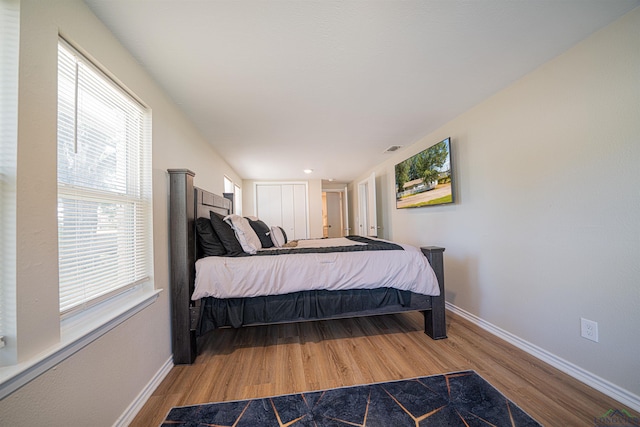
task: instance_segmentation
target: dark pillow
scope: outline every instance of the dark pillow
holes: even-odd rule
[[[270,236],[270,228],[263,221],[259,220],[252,220],[247,218],[251,227],[255,232],[258,236],[261,243],[262,248],[268,248],[273,247],[273,243]]]
[[[197,239],[200,252],[197,257],[216,256],[221,256],[226,254],[227,252],[224,246],[215,232],[209,218],[200,217],[196,221],[196,225]]]
[[[224,216],[211,211],[210,216],[211,223],[215,232],[222,243],[226,251],[226,256],[241,256],[245,254],[241,245],[237,239],[233,230],[230,225],[223,221]]]
[[[289,241],[288,240],[285,230],[281,227],[279,225],[278,229],[279,227],[284,237],[284,242],[285,244]]]

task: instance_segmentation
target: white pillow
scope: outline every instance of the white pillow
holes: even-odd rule
[[[244,252],[251,254],[255,254],[258,249],[261,249],[262,245],[258,236],[250,225],[249,221],[241,216],[239,215],[233,214],[225,217],[224,221],[228,223],[233,229],[237,239],[241,245]]]
[[[283,246],[286,242],[286,239],[282,229],[278,226],[271,226],[270,229],[270,233],[271,239],[274,245],[274,246],[279,248]]]

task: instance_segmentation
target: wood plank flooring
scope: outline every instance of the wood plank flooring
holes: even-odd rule
[[[159,425],[171,407],[212,402],[253,398],[425,376],[463,370],[474,370],[541,423],[547,426],[594,426],[594,419],[612,408],[623,408],[621,404],[533,357],[448,311],[448,339],[433,341],[423,331],[423,318],[420,312],[364,318],[233,329],[218,330],[202,338],[200,354],[192,366],[175,366],[141,410],[131,425],[148,427]]]

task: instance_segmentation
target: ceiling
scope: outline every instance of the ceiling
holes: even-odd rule
[[[84,0],[97,15],[187,115],[203,135],[242,178],[266,180],[297,179],[332,179],[347,183],[388,158],[384,151],[391,145],[408,146],[536,68],[640,4],[640,0],[382,0],[378,1],[326,0],[231,0],[227,1],[183,0]],[[314,170],[306,176],[302,169]]]

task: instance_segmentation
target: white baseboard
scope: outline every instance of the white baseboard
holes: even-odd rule
[[[591,387],[616,400],[634,411],[640,411],[640,396],[618,386],[535,345],[528,342],[450,303],[446,301],[446,308],[456,314],[475,324],[485,330],[517,347],[535,357],[543,361]]]
[[[129,425],[156,389],[174,366],[172,355],[163,365],[139,394],[133,402],[129,405],[125,411],[114,424],[114,427],[125,427]]]

